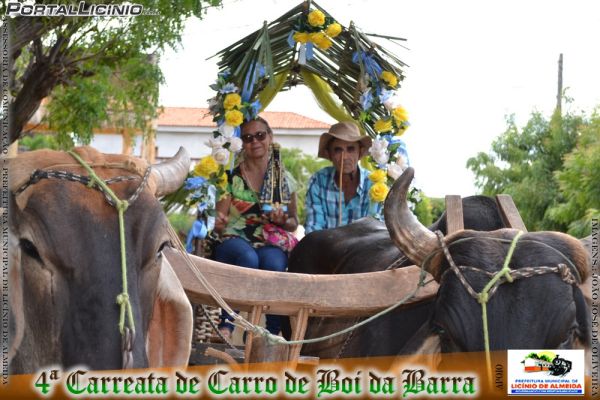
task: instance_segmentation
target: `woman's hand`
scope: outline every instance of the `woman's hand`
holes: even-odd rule
[[[277,208],[269,213],[267,215],[268,220],[272,223],[279,226],[284,226],[289,218],[288,214],[284,212],[281,208]]]
[[[217,211],[217,213],[215,221],[215,230],[218,234],[219,233],[223,231],[227,225],[228,221],[228,216],[225,214],[219,211]]]

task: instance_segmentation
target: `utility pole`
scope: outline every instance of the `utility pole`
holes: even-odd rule
[[[562,113],[562,101],[563,81],[562,77],[563,73],[563,55],[561,52],[559,57],[558,64],[558,84],[557,101],[556,110],[560,116]]]

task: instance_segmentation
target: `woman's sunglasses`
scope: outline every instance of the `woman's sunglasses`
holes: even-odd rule
[[[245,134],[241,135],[241,139],[244,143],[248,144],[253,142],[254,140],[255,139],[260,142],[265,140],[266,136],[267,136],[267,132],[263,131],[259,131],[254,134]]]

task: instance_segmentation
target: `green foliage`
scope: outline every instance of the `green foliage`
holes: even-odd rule
[[[549,217],[547,210],[559,204],[561,200],[561,187],[553,174],[563,168],[563,158],[572,151],[583,128],[588,123],[582,115],[568,113],[563,116],[556,114],[548,121],[539,112],[534,112],[525,126],[521,129],[517,128],[513,116],[507,119],[508,129],[493,142],[491,153],[480,153],[468,160],[467,165],[476,175],[476,185],[481,189],[483,194],[491,196],[501,193],[511,194],[527,226],[531,231],[546,230],[567,231],[568,221]]]
[[[434,220],[432,212],[433,210],[433,206],[430,198],[429,198],[422,193],[420,195],[420,201],[417,202],[415,206],[414,213],[417,218],[423,225],[428,226],[432,224]]]
[[[445,210],[445,199],[443,198],[430,198],[431,208],[431,215],[432,221],[437,221],[442,215]]]
[[[195,216],[184,212],[174,213],[168,215],[168,219],[175,231],[181,234],[183,232],[185,235],[190,230],[196,218]]]
[[[47,120],[52,129],[58,133],[58,141],[61,148],[72,147],[74,139],[83,143],[89,143],[93,135],[93,130],[107,126],[116,127],[127,132],[138,130],[146,134],[150,130],[149,121],[156,116],[159,84],[164,80],[156,61],[167,47],[178,47],[187,19],[193,17],[201,18],[206,7],[221,5],[221,0],[210,0],[167,2],[159,2],[152,0],[140,0],[135,3],[156,14],[127,17],[85,18],[17,17],[9,20],[18,35],[11,45],[14,63],[11,67],[14,85],[11,89],[14,105],[18,105],[13,115],[15,123],[10,140],[16,139],[29,118],[31,112],[36,109],[43,98],[49,98]],[[91,0],[87,4],[106,3],[99,0]],[[5,13],[6,7],[3,3],[0,7],[0,12]]]
[[[547,217],[557,223],[568,227],[568,233],[578,237],[583,237],[591,234],[591,219],[600,219],[600,116],[596,111],[590,119],[582,128],[575,149],[564,158],[564,168],[555,172],[554,176],[559,186],[561,195],[558,203],[548,210]]]
[[[331,162],[303,153],[300,149],[295,148],[289,149],[282,148],[281,151],[282,160],[286,169],[293,177],[297,186],[297,191],[298,217],[301,224],[305,222],[305,214],[304,207],[308,183],[311,176],[320,169],[331,165]]]
[[[19,147],[29,151],[44,149],[58,150],[60,147],[56,139],[53,135],[43,135],[39,134],[41,135],[26,136],[21,139],[19,143]]]

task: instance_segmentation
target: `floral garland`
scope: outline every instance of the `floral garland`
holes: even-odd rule
[[[400,138],[409,126],[407,111],[398,104],[398,99],[395,91],[399,87],[398,77],[392,72],[383,69],[372,55],[360,51],[353,53],[353,62],[362,66],[364,73],[358,84],[363,87],[360,99],[361,110],[359,120],[365,125],[369,126],[374,133],[369,133],[373,140],[367,160],[372,170],[369,177],[373,183],[370,192],[370,197],[373,202],[382,202],[386,198],[389,188],[408,166],[408,156],[404,142]]]
[[[309,60],[313,58],[313,48],[315,46],[321,50],[325,51],[331,47],[333,43],[332,39],[338,36],[342,31],[342,26],[332,18],[325,15],[321,10],[314,10],[307,14],[302,14],[298,19],[293,30],[289,33],[288,42],[290,47],[294,47],[295,43],[300,43],[299,54],[299,64],[304,64]]]
[[[211,148],[211,154],[199,160],[184,184],[184,189],[187,193],[185,200],[185,206],[197,206],[198,218],[189,236],[203,239],[214,227],[215,206],[217,201],[222,198],[227,191],[228,181],[226,170],[228,164],[232,170],[235,161],[235,157],[242,149],[241,131],[240,126],[244,121],[255,119],[261,108],[261,103],[257,100],[250,102],[251,94],[256,80],[264,76],[264,68],[257,64],[254,69],[254,79],[246,79],[242,91],[236,86],[228,69],[219,73],[216,82],[209,86],[218,93],[209,101],[209,111],[217,125],[217,129],[213,132],[213,136],[204,144]]]

